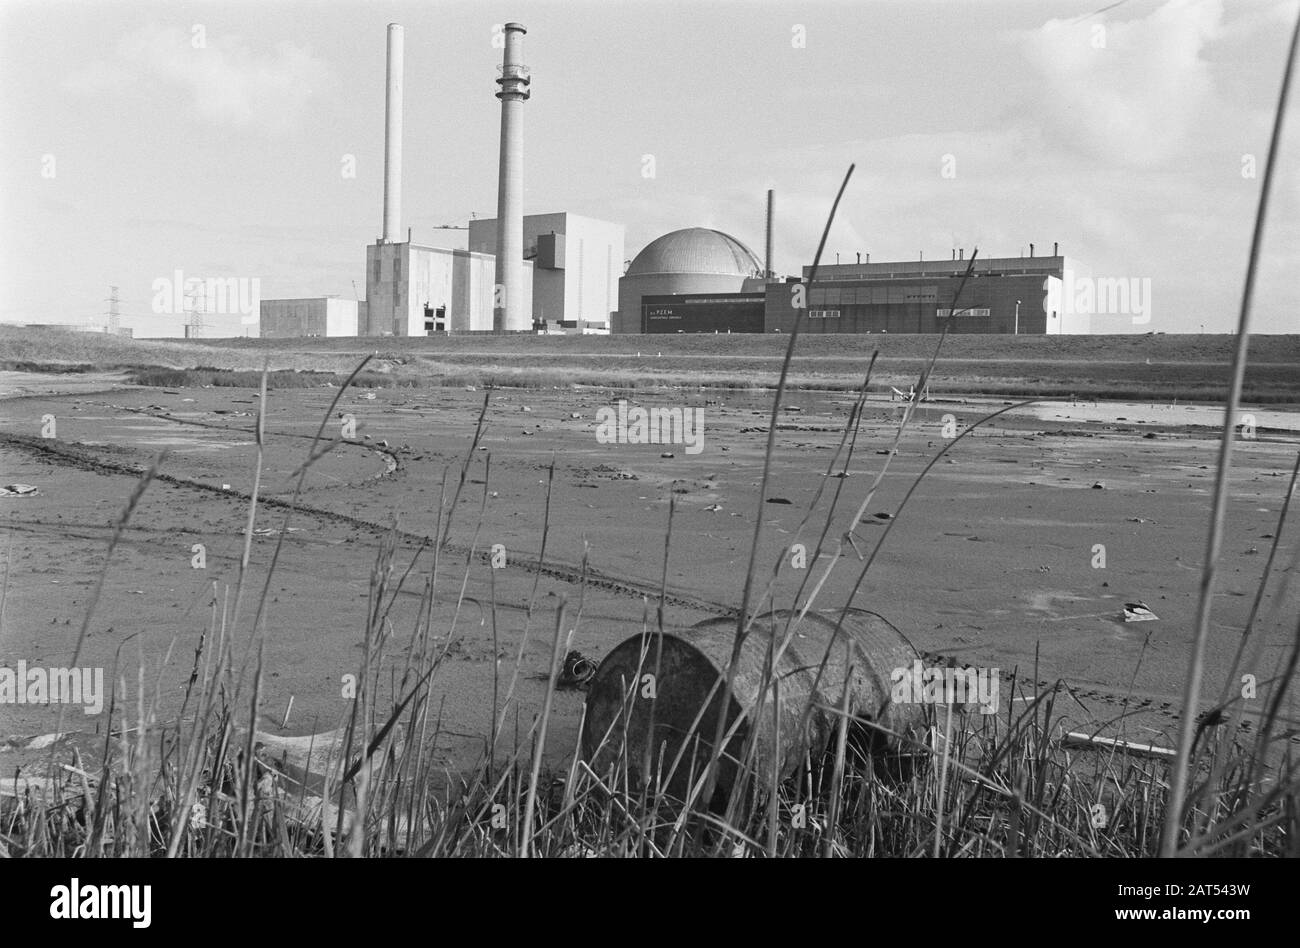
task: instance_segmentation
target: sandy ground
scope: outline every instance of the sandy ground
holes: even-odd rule
[[[525,732],[541,705],[559,603],[574,647],[597,659],[652,617],[664,561],[670,497],[676,500],[667,568],[669,623],[685,625],[738,604],[755,516],[764,517],[762,576],[786,546],[799,539],[814,551],[831,491],[844,490],[818,569],[826,563],[884,461],[899,405],[870,402],[847,479],[824,478],[852,400],[843,394],[792,393],[786,402],[766,504],[758,494],[770,396],[674,391],[637,393],[634,405],[703,408],[705,448],[692,456],[679,445],[607,445],[595,438],[595,410],[617,397],[607,390],[493,391],[483,450],[475,453],[450,533],[457,549],[506,547],[504,569],[452,552],[439,559],[434,628],[450,657],[432,685],[443,714],[437,756],[451,770],[481,755],[493,712],[493,675],[519,676],[506,739]],[[1144,742],[1171,744],[1188,657],[1217,445],[1214,409],[1065,403],[1017,412],[959,442],[931,471],[899,519],[853,602],[886,616],[922,650],[1043,680],[1063,678],[1078,690],[1064,712],[1081,730],[1119,717],[1126,695],[1143,710],[1105,729]],[[4,596],[0,617],[0,665],[67,666],[113,528],[137,479],[120,467],[143,466],[165,448],[162,471],[175,479],[148,487],[113,557],[80,664],[103,667],[135,703],[140,680],[162,721],[176,715],[201,634],[232,602],[254,469],[255,392],[225,388],[160,390],[123,386],[107,375],[61,379],[0,372],[0,434],[38,438],[46,414],[57,419],[56,455],[7,437],[0,441],[0,484],[35,484],[37,495],[2,497]],[[263,728],[288,735],[336,728],[349,708],[340,682],[359,668],[371,570],[390,521],[400,525],[399,576],[444,517],[485,396],[458,388],[346,392],[338,409],[356,416],[358,443],[342,446],[311,469],[300,502],[316,510],[261,509],[250,572],[258,591],[283,528],[283,547],[268,586]],[[1238,447],[1208,656],[1207,701],[1219,691],[1262,572],[1300,436],[1297,414],[1273,407],[1258,414],[1259,434]],[[943,442],[944,414],[953,414],[960,430],[1004,401],[925,404],[855,532],[857,548],[869,552],[901,497]],[[334,390],[276,390],[268,398],[262,492],[285,501]],[[1262,605],[1258,651],[1242,669],[1266,680],[1295,631],[1296,592],[1281,598],[1274,584]],[[426,548],[389,613],[398,647],[409,640],[432,559]],[[560,692],[546,750],[553,763],[568,759],[576,743],[583,695]],[[0,704],[0,738],[52,731],[54,708]],[[818,601],[839,606],[857,579],[861,562],[848,545]],[[110,717],[69,708],[63,728],[102,735]],[[544,575],[526,565],[540,558],[549,465],[555,465]],[[787,607],[804,573],[786,568],[773,595]],[[1159,621],[1124,623],[1124,603],[1146,602]],[[1278,572],[1298,555],[1294,527],[1282,536]],[[795,537],[814,493],[825,486],[819,514]],[[206,568],[192,567],[194,544],[205,545]],[[577,581],[584,560],[597,576],[585,588]],[[11,770],[15,752],[0,742],[0,765]],[[247,642],[250,605],[236,637]],[[1095,568],[1097,544],[1105,546],[1105,568]],[[292,697],[288,727],[278,727]]]

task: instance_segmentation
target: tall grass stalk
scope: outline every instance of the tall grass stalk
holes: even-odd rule
[[[1176,761],[1171,779],[1170,802],[1162,835],[1161,854],[1167,858],[1176,854],[1183,828],[1184,809],[1195,730],[1195,715],[1199,706],[1217,563],[1221,545],[1234,440],[1235,420],[1240,401],[1249,345],[1249,330],[1258,261],[1262,248],[1264,228],[1300,35],[1300,14],[1297,14],[1284,66],[1254,224],[1238,321],[1229,392],[1226,400],[1222,434],[1216,467],[1216,474],[1189,665],[1184,687]]]

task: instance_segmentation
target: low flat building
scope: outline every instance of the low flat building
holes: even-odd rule
[[[260,300],[260,336],[267,338],[330,337],[357,335],[360,308],[364,305],[357,301],[330,297]]]
[[[946,328],[953,333],[1055,334],[1088,332],[1087,317],[1049,310],[1045,304],[1052,296],[1052,280],[1059,284],[1067,266],[1063,255],[1044,257],[988,258],[976,260],[971,277],[961,284],[969,263],[965,259],[824,265],[819,268],[815,285],[807,286],[812,267],[803,267],[803,280],[768,285],[765,326],[768,332],[790,332],[800,306],[807,310],[801,331],[811,333],[940,333]]]

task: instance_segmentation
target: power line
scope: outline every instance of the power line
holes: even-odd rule
[[[109,305],[108,312],[104,314],[106,331],[110,334],[118,334],[120,327],[120,305],[119,288],[115,285],[110,285],[110,297],[105,300]]]

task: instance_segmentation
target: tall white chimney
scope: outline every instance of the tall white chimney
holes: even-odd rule
[[[774,276],[773,251],[773,226],[774,204],[774,189],[768,189],[767,194],[765,229],[765,257],[764,261],[765,271],[764,276],[765,280],[771,280]]]
[[[389,243],[400,240],[400,216],[401,194],[403,83],[404,28],[397,24],[389,24],[387,30],[387,48],[385,132],[384,193],[382,243]]]
[[[531,328],[531,314],[524,308],[523,227],[522,195],[523,185],[523,146],[522,105],[530,96],[530,74],[521,60],[522,39],[527,30],[519,23],[506,23],[505,28],[505,46],[497,96],[501,101],[501,121],[498,205],[498,232],[494,310],[494,331],[525,331]]]

